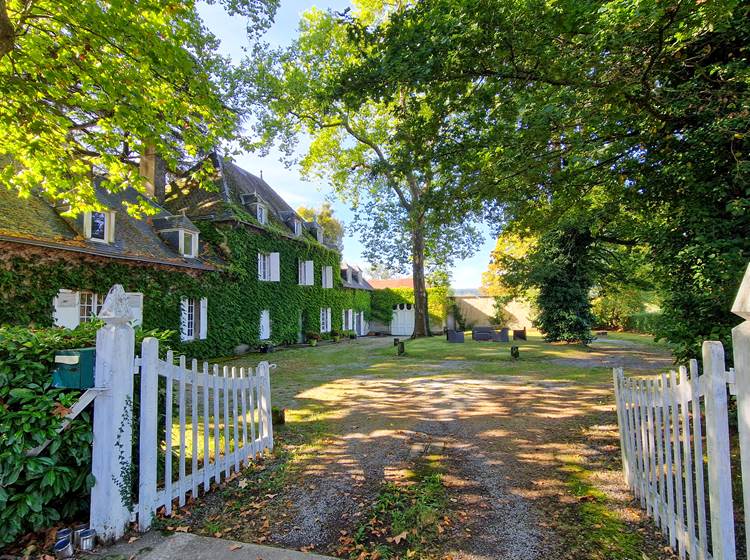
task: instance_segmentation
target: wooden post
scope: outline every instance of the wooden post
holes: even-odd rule
[[[730,462],[727,398],[727,390],[725,378],[725,369],[724,352],[721,342],[705,341],[702,348],[704,375],[701,380],[705,379],[706,436],[707,442],[710,513],[712,540],[712,556],[717,559],[728,560],[735,560],[735,543]]]
[[[747,475],[742,477],[745,524],[745,528],[750,528],[750,264],[746,271],[731,311],[745,320],[732,330],[733,352],[734,359],[735,379],[737,393],[737,405],[741,468],[741,472]],[[746,550],[750,550],[750,530],[746,530]]]
[[[631,486],[631,477],[629,465],[629,455],[627,451],[626,437],[627,435],[625,423],[625,406],[620,389],[620,382],[623,377],[623,368],[613,368],[613,374],[616,408],[620,438],[621,461],[625,480],[629,487]]]
[[[145,532],[150,528],[155,512],[157,485],[157,473],[158,387],[158,373],[157,369],[159,345],[157,338],[149,337],[143,340],[141,360],[140,413],[139,460],[139,472],[138,525],[140,531]]]
[[[119,284],[112,287],[108,294],[99,316],[106,324],[97,332],[96,352],[95,386],[107,389],[95,400],[94,411],[92,461],[92,473],[96,480],[91,492],[90,526],[103,542],[111,542],[123,536],[130,519],[132,500],[130,485],[132,433],[132,416],[134,349],[135,342],[133,329],[129,324],[132,314],[124,288]]]

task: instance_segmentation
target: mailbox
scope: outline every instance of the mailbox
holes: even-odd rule
[[[58,351],[55,355],[54,362],[54,367],[52,372],[53,380],[53,386],[59,388],[86,389],[94,387],[95,348],[91,347]]]

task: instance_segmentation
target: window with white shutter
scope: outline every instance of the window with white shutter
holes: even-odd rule
[[[262,281],[272,281],[272,254],[264,253],[258,253],[258,279]]]
[[[143,293],[132,292],[134,293],[126,293],[132,317],[131,324],[133,327],[142,325],[143,319]]]
[[[326,266],[322,268],[322,288],[333,288],[333,266]]]
[[[79,300],[80,294],[75,291],[65,289],[61,289],[55,297],[53,301],[54,313],[54,324],[57,326],[72,329],[79,325]]]
[[[331,332],[331,308],[321,308],[320,313],[320,333],[326,333]]]
[[[270,339],[271,335],[271,331],[270,310],[262,310],[260,316],[260,340],[266,340]]]
[[[183,342],[199,339],[205,339],[207,335],[207,299],[205,298],[198,300],[191,298],[181,298],[180,335]]]

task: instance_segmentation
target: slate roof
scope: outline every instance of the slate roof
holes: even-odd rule
[[[344,288],[361,289],[371,291],[375,288],[365,279],[361,269],[355,266],[352,266],[343,261],[340,268],[342,273],[351,270],[353,272],[357,272],[359,277],[359,282],[354,281],[352,274],[352,281],[350,281],[342,274],[342,284]]]
[[[214,221],[235,220],[247,223],[261,229],[272,229],[289,237],[294,237],[289,221],[293,217],[303,223],[303,237],[311,241],[316,239],[308,230],[313,224],[305,221],[264,179],[249,172],[213,152],[208,158],[218,172],[212,190],[198,188],[188,180],[174,181],[167,186],[167,194],[164,206],[175,214],[185,214],[194,220],[209,219]],[[244,203],[256,201],[259,197],[269,209],[269,228],[259,223]]]
[[[156,213],[143,219],[136,218],[128,214],[125,207],[127,203],[134,204],[144,197],[130,186],[119,193],[111,193],[100,187],[102,178],[98,176],[95,180],[98,202],[115,213],[114,243],[101,243],[85,239],[82,230],[82,219],[63,217],[61,213],[63,209],[55,209],[42,195],[32,195],[24,199],[19,198],[16,192],[5,188],[0,188],[0,239],[14,242],[75,251],[95,255],[199,269],[213,269],[212,262],[217,264],[216,259],[209,254],[199,258],[186,258],[182,256],[159,236],[153,224],[153,220],[169,220],[173,215],[161,206],[149,201]],[[181,215],[178,222],[191,225],[189,229],[197,231],[196,227]],[[202,243],[201,255],[208,248]]]

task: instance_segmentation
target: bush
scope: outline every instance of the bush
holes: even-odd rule
[[[647,312],[642,312],[630,315],[625,322],[625,326],[626,330],[636,332],[650,334],[655,334],[659,326],[662,317],[661,313]]]
[[[43,529],[56,522],[85,512],[89,506],[89,491],[94,481],[91,472],[92,415],[89,410],[84,411],[59,435],[55,431],[82,391],[52,388],[50,371],[56,350],[93,346],[97,329],[100,325],[96,323],[85,323],[74,330],[55,328],[33,330],[21,327],[0,327],[0,439],[3,443],[0,453],[0,524],[3,528],[0,538],[0,546],[6,545],[25,532]],[[156,336],[162,341],[173,335],[170,331],[157,332],[136,331],[138,343],[146,336]],[[28,451],[47,441],[51,440],[49,446],[36,457],[26,456]]]
[[[316,331],[307,331],[305,334],[306,340],[309,341],[313,340],[318,341],[322,339],[321,333],[320,333]]]
[[[595,325],[601,328],[622,329],[627,329],[627,322],[630,317],[637,314],[643,313],[647,303],[651,303],[654,296],[650,293],[630,287],[624,287],[614,290],[609,290],[595,297],[592,302],[592,309]]]

